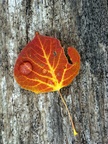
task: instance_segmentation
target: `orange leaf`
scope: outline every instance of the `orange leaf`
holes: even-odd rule
[[[36,35],[33,40],[28,43],[23,49],[19,55],[15,64],[14,71],[14,75],[17,82],[22,88],[29,90],[36,93],[43,93],[53,91],[59,91],[61,88],[66,86],[69,85],[79,72],[80,66],[80,56],[76,49],[71,47],[68,48],[68,54],[72,63],[73,64],[69,63],[65,55],[64,50],[61,46],[59,40],[58,40],[55,38],[39,35],[41,34],[36,33]]]
[[[71,122],[74,135],[77,135],[71,115],[65,101],[60,92],[61,88],[66,86],[69,85],[79,72],[80,66],[80,56],[76,49],[71,47],[68,48],[68,54],[72,63],[69,63],[65,55],[64,50],[61,46],[59,41],[55,38],[39,35],[37,32],[36,35],[32,41],[28,43],[26,47],[22,50],[17,59],[14,69],[14,75],[16,80],[22,88],[32,91],[36,93],[43,93],[53,91],[58,91],[61,98],[68,112],[68,115]]]

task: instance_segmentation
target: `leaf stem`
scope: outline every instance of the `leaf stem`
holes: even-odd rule
[[[71,122],[74,136],[75,136],[79,133],[77,133],[73,122],[72,117],[66,103],[60,91],[60,89],[58,92],[64,105],[65,106],[68,113],[69,118]]]

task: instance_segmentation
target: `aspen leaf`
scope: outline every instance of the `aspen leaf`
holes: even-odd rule
[[[61,46],[59,40],[58,40],[55,38],[40,35],[37,33],[33,40],[28,43],[22,50],[17,59],[14,69],[14,75],[17,82],[22,88],[29,90],[36,93],[43,93],[53,91],[57,91],[66,86],[69,85],[79,72],[80,66],[80,58],[79,54],[75,48],[69,47],[68,50],[68,54],[72,63],[72,64],[69,63],[65,55],[64,50]]]
[[[23,88],[30,91],[37,93],[44,93],[54,91],[58,91],[62,88],[65,87],[71,83],[74,78],[78,75],[80,67],[80,56],[78,52],[75,48],[71,47],[69,47],[67,51],[70,59],[71,63],[69,63],[67,58],[64,52],[64,49],[62,48],[60,43],[58,39],[51,37],[41,35],[38,33],[37,32],[33,40],[28,43],[22,50],[17,59],[14,68],[14,76],[18,84]],[[61,97],[63,101],[63,97],[61,95]]]

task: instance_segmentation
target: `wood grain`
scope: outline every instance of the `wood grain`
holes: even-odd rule
[[[51,0],[41,0],[43,1],[35,0],[1,0],[0,3],[0,144],[108,144],[108,6],[106,0],[93,0],[89,1],[85,0]],[[13,72],[14,64],[18,54],[21,50],[34,36],[36,31],[38,31],[42,34],[56,37],[61,40],[62,45],[65,49],[69,46],[74,46],[79,52],[81,56],[81,68],[80,73],[70,86],[62,89],[61,91],[73,116],[74,121],[77,131],[80,134],[74,138],[66,110],[57,92],[37,95],[31,92],[29,92],[20,88],[14,79]]]

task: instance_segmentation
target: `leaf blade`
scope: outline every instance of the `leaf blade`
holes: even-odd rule
[[[68,50],[68,54],[70,57],[71,62],[72,60],[72,64],[69,63],[65,55],[64,50],[61,46],[59,40],[58,40],[55,38],[39,35],[41,34],[36,34],[36,35],[32,41],[28,43],[25,47],[21,52],[18,57],[15,64],[14,71],[14,75],[16,80],[21,87],[28,90],[32,91],[36,93],[42,93],[52,91],[57,91],[66,86],[70,84],[74,78],[78,75],[80,67],[80,56],[76,49],[74,48],[69,47]],[[20,65],[24,63],[28,63],[29,62],[30,63],[32,67],[32,71],[27,75],[22,74],[20,70],[19,69]]]

